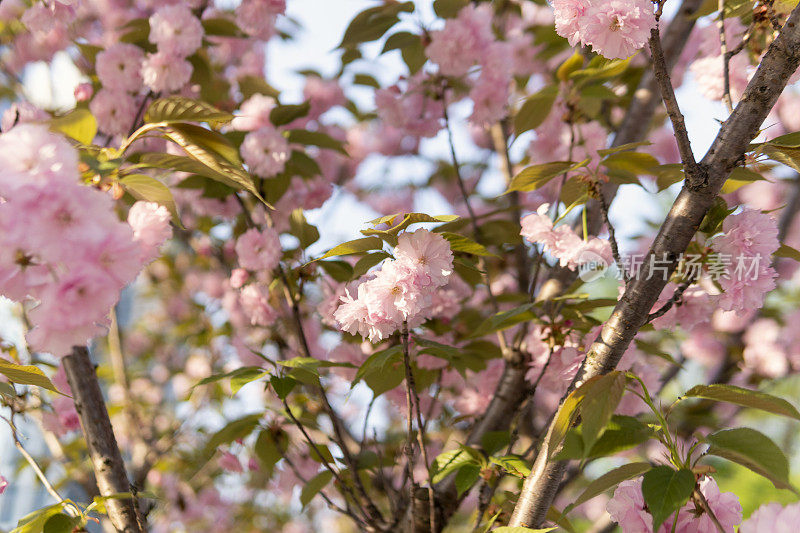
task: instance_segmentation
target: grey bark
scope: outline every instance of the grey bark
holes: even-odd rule
[[[102,496],[132,492],[120,451],[116,441],[94,367],[91,361],[86,347],[76,346],[70,355],[64,358],[63,363],[67,379],[71,389],[76,410],[79,415],[91,462],[96,478],[99,491]],[[105,505],[111,522],[117,531],[127,533],[145,533],[146,529],[137,519],[138,511],[135,500],[128,498],[111,498],[106,501]]]
[[[701,222],[731,171],[741,159],[800,62],[800,7],[794,9],[776,40],[771,44],[737,107],[723,124],[713,144],[693,172],[686,168],[687,178],[647,256],[670,260],[670,274],[676,266],[679,255],[685,251]],[[640,275],[629,283],[623,295],[589,352],[571,387],[572,390],[591,377],[604,374],[614,369],[635,335],[644,324],[651,309],[667,282],[663,274],[649,276],[653,272],[646,260]],[[538,455],[531,474],[526,480],[509,524],[513,526],[536,527],[542,523],[554,497],[567,462],[548,462],[546,450]]]

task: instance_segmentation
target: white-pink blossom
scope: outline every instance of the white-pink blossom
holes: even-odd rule
[[[153,202],[138,201],[130,208],[127,221],[133,230],[134,240],[140,244],[144,260],[149,261],[158,256],[160,247],[172,236],[172,229],[169,223],[171,218],[168,210],[163,206]]]
[[[140,47],[127,43],[115,43],[105,50],[98,53],[96,59],[96,70],[98,77],[104,88],[113,91],[122,91],[135,92],[141,89],[142,85],[141,69],[144,53]]]
[[[196,18],[185,4],[175,4],[161,7],[149,18],[150,28],[149,40],[158,46],[159,52],[178,58],[183,58],[192,54],[201,46],[204,30],[200,20]]]
[[[265,126],[248,134],[242,143],[240,150],[245,162],[255,174],[265,178],[273,177],[283,171],[290,155],[289,145],[286,139],[281,133],[271,126]]]
[[[280,241],[277,232],[269,227],[260,231],[255,228],[251,228],[239,237],[236,242],[235,249],[240,267],[245,269],[258,272],[263,271],[269,272],[277,266],[280,260],[282,252]]]

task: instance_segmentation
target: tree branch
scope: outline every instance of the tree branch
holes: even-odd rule
[[[99,491],[102,496],[109,496],[120,493],[128,493],[132,491],[125,467],[112,427],[94,367],[90,359],[88,349],[83,346],[75,346],[71,354],[62,360],[68,382],[72,391],[75,408],[78,413],[96,478]],[[117,531],[127,533],[145,533],[147,529],[141,518],[137,500],[133,498],[109,498],[105,503],[109,518]]]
[[[795,8],[775,41],[771,44],[735,110],[722,126],[714,142],[696,169],[688,169],[684,186],[673,205],[648,254],[649,257],[665,257],[670,259],[669,273],[674,271],[681,253],[685,252],[702,220],[738,160],[742,157],[800,62],[800,8]],[[570,391],[592,377],[604,374],[614,369],[635,335],[646,320],[649,312],[667,282],[666,276],[650,276],[652,270],[646,261],[641,275],[632,280],[589,352],[570,389]],[[546,455],[540,453],[529,476],[526,480],[509,525],[535,527],[543,522],[567,462],[548,462]]]

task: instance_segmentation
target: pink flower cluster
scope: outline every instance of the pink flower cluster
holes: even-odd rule
[[[551,219],[546,215],[549,205],[544,203],[537,212],[523,217],[521,221],[522,228],[521,235],[531,243],[543,245],[544,249],[560,261],[561,266],[574,270],[581,265],[593,262],[604,261],[606,265],[610,265],[614,262],[609,241],[595,237],[591,237],[587,240],[581,239],[569,225],[563,224],[555,228]]]
[[[512,44],[496,40],[492,31],[493,9],[489,4],[474,5],[469,4],[460,10],[456,18],[448,19],[443,29],[431,33],[431,41],[426,50],[427,57],[439,66],[440,73],[447,76],[466,77],[471,67],[479,65],[481,69],[479,76],[473,81],[469,96],[473,103],[473,111],[470,121],[477,126],[490,126],[505,116],[506,105],[510,95],[511,74],[514,69]],[[531,47],[531,43],[525,43],[524,46]]]
[[[435,293],[448,282],[453,271],[453,255],[448,242],[442,236],[423,229],[400,235],[394,251],[395,259],[384,262],[380,270],[358,286],[356,299],[347,291],[334,315],[342,330],[369,338],[373,343],[386,338],[407,322],[409,327],[415,327],[431,316]]]
[[[568,39],[570,45],[574,46],[579,43],[583,45],[591,45],[594,51],[609,59],[622,59],[630,57],[646,44],[656,23],[653,4],[650,0],[553,0],[556,30],[559,35]]]
[[[419,74],[405,81],[403,89],[400,85],[375,90],[375,103],[379,118],[388,125],[401,131],[408,135],[425,138],[435,136],[441,128],[444,115],[444,107],[441,100],[433,92],[434,88],[426,86],[424,77]]]
[[[653,523],[651,515],[645,510],[645,504],[641,489],[642,478],[621,482],[607,505],[607,510],[613,521],[617,522],[624,533],[653,533]],[[711,509],[726,532],[733,533],[735,526],[742,521],[742,508],[735,493],[721,493],[714,479],[706,476],[700,483],[700,491],[705,497]],[[680,509],[673,531],[674,516],[666,520],[658,529],[658,533],[707,533],[719,531],[707,513],[695,508],[691,500]],[[762,531],[774,531],[768,529]]]
[[[792,533],[796,532],[800,523],[800,503],[791,504],[784,507],[776,502],[764,504],[753,512],[748,519],[743,522],[739,530],[740,533],[760,533],[764,532],[777,533]]]
[[[5,491],[8,485],[6,478],[1,475],[0,476],[0,495],[2,495]]]
[[[150,18],[150,42],[157,45],[157,53],[148,55],[142,65],[142,77],[145,85],[155,92],[168,92],[178,90],[188,82],[192,73],[192,66],[185,58],[193,53],[201,46],[204,33],[203,27],[200,21],[184,3],[160,7]]]
[[[0,136],[0,209],[0,294],[21,302],[31,299],[39,303],[27,313],[33,328],[27,336],[32,348],[61,356],[69,354],[72,346],[82,344],[101,332],[109,310],[118,300],[120,289],[134,279],[144,264],[156,256],[158,248],[169,235],[168,216],[163,207],[135,206],[132,210],[132,225],[119,221],[114,211],[114,203],[109,195],[79,183],[77,153],[65,139],[52,133],[43,125],[21,124]]]
[[[773,217],[760,211],[746,208],[741,212],[727,217],[723,224],[723,235],[716,237],[713,243],[713,249],[721,255],[731,259],[727,275],[718,280],[724,292],[720,297],[720,306],[723,310],[736,312],[742,314],[749,310],[761,308],[766,293],[775,288],[776,273],[771,264],[771,256],[779,247],[777,223]]]

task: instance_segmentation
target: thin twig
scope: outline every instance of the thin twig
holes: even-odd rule
[[[707,499],[705,497],[699,489],[695,489],[694,494],[697,500],[700,504],[704,512],[706,512],[709,516],[719,532],[720,533],[726,533],[725,528],[721,524],[713,511],[708,503]]]
[[[413,376],[411,372],[408,342],[408,333],[407,324],[404,320],[401,333],[401,339],[403,350],[403,357],[405,373],[405,390],[407,415],[406,418],[406,424],[407,440],[405,446],[405,451],[407,458],[407,462],[406,467],[409,473],[411,483],[409,489],[410,508],[413,516],[416,483],[413,475],[414,465],[414,444],[413,419],[414,419],[412,393]],[[416,531],[416,524],[412,515],[411,521],[412,529]]]
[[[3,416],[0,417],[7,422],[10,428],[15,445],[25,459],[33,470],[49,494],[59,503],[64,501],[55,488],[50,482],[36,461],[24,447],[20,440],[15,426],[13,422],[14,412],[12,408],[12,420],[8,419]],[[77,516],[75,507],[70,505],[66,507],[71,516]]]
[[[662,99],[673,127],[674,132],[681,159],[688,177],[696,177],[699,173],[699,168],[693,153],[683,115],[676,99],[661,43],[659,27],[652,28],[649,41],[652,57],[653,69],[656,80],[662,94]]]
[[[723,100],[729,113],[733,113],[733,105],[731,96],[730,73],[730,62],[731,56],[728,55],[727,42],[725,31],[725,17],[724,8],[725,0],[718,0],[719,19],[717,23],[719,31],[721,57],[723,60],[723,81],[724,85],[723,96]]]

